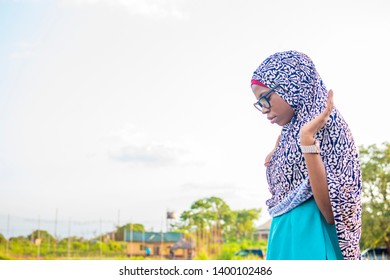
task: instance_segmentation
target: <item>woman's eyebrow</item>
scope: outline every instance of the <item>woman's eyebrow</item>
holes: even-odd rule
[[[259,98],[259,99],[263,96],[269,92],[269,89],[266,90],[260,93]]]

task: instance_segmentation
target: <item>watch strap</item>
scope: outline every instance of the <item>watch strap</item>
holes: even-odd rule
[[[301,145],[301,150],[303,154],[309,153],[314,154],[319,154],[321,152],[320,147],[318,140],[315,140],[315,141],[314,145],[304,146]]]

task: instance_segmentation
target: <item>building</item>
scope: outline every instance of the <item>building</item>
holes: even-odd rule
[[[126,230],[124,234],[124,239],[127,243],[127,247],[126,252],[127,256],[142,256],[146,257],[150,256],[155,257],[168,258],[187,259],[192,257],[192,253],[194,248],[187,246],[181,246],[188,243],[184,239],[184,234],[177,232],[140,232],[136,231],[134,232]]]
[[[259,240],[268,240],[269,232],[270,232],[270,228],[272,220],[273,219],[270,219],[264,223],[257,228],[254,234],[257,238]]]

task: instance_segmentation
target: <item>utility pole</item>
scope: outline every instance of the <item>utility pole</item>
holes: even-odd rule
[[[37,248],[37,259],[41,258],[40,257],[40,246],[41,242],[40,235],[40,216],[38,216],[38,229],[36,242]]]
[[[161,232],[161,247],[160,254],[160,258],[163,259],[163,245],[164,235],[162,230]]]
[[[132,221],[130,224],[130,258],[132,257],[133,243],[133,232]]]
[[[119,230],[118,232],[120,225],[120,209],[118,209],[117,220],[117,225],[116,230],[114,234],[114,241],[116,241],[116,234],[119,234]]]
[[[58,212],[58,208],[56,208],[55,216],[55,220],[54,235],[55,240],[54,241],[54,247],[53,254],[54,252],[54,257],[56,257],[56,252],[57,238],[58,240],[57,233],[57,226]]]
[[[6,256],[8,256],[9,244],[9,237],[10,239],[9,235],[10,221],[10,216],[8,213],[7,224],[7,232],[6,247]]]
[[[102,219],[100,216],[99,226],[100,236],[100,240],[99,238],[100,242],[100,258],[102,258]]]
[[[70,244],[71,235],[70,237],[71,233],[71,219],[69,216],[68,229],[68,235],[67,250],[67,258],[70,259],[70,248],[71,242]]]

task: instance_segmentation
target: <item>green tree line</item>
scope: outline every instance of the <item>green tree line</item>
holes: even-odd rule
[[[265,249],[267,243],[253,243],[257,239],[254,235],[256,223],[260,217],[261,209],[250,209],[232,210],[223,199],[213,196],[197,200],[191,205],[189,209],[181,213],[179,221],[171,225],[173,231],[183,232],[187,237],[196,241],[196,246],[206,254],[215,254],[224,259],[231,258],[232,250],[253,246],[259,246]],[[127,224],[116,228],[112,236],[104,235],[88,240],[75,236],[57,240],[46,231],[36,230],[27,236],[12,237],[7,240],[0,232],[0,258],[93,258],[105,257],[118,258],[123,258],[126,245],[123,241],[124,230],[145,231],[145,227],[141,224]],[[361,249],[385,246],[390,256],[390,204],[389,200],[390,188],[390,145],[387,141],[379,145],[360,146],[360,156],[363,184],[363,196]]]
[[[255,222],[259,217],[261,209],[238,210],[233,211],[225,201],[217,197],[211,197],[195,201],[189,210],[182,213],[178,222],[172,226],[172,230],[184,233],[187,239],[197,240],[197,249],[200,249],[200,258],[209,259],[211,255],[226,259],[231,259],[234,251],[251,246],[259,246],[253,243],[252,233],[255,229]],[[58,240],[45,230],[36,230],[27,236],[12,237],[8,240],[0,233],[0,258],[41,259],[58,259],[65,258],[88,259],[111,258],[125,258],[126,244],[124,237],[124,231],[146,231],[144,225],[128,223],[117,228],[114,232],[96,237],[88,240],[81,237],[72,236]],[[265,242],[263,241],[262,246],[265,250]]]
[[[390,145],[387,141],[379,145],[370,145],[366,147],[360,146],[360,156],[362,173],[363,187],[363,200],[362,223],[362,231],[361,248],[386,247],[389,257],[390,255],[390,182]]]

